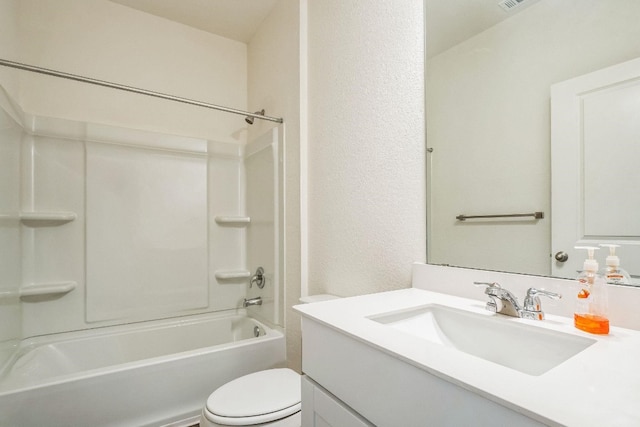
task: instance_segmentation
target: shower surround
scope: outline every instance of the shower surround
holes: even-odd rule
[[[23,371],[31,359],[39,366],[43,364],[34,352],[45,343],[69,339],[68,332],[102,334],[105,328],[118,327],[119,334],[162,319],[179,320],[180,326],[195,316],[249,315],[278,331],[283,324],[282,255],[282,148],[282,125],[245,145],[142,131],[98,124],[32,116],[21,112],[19,106],[3,93],[1,138],[3,195],[0,201],[3,262],[0,280],[0,387],[0,404],[12,402],[11,393],[44,386],[40,384],[1,384],[18,365]],[[266,363],[242,365],[242,373],[284,364],[284,337],[272,334]],[[259,265],[265,269],[266,287],[248,289],[250,277]],[[242,310],[243,298],[262,296],[263,305]],[[112,351],[110,341],[127,353],[127,345],[108,339],[98,351]],[[79,355],[59,353],[71,366]],[[214,379],[200,389],[216,388]],[[64,369],[52,377],[66,378]],[[87,371],[88,378],[96,374],[93,367]],[[172,354],[171,346],[163,351],[165,356]],[[182,348],[178,343],[174,351],[180,353]],[[149,365],[137,360],[137,367]],[[228,369],[216,363],[218,371]],[[108,364],[98,370],[115,368]],[[153,339],[140,334],[140,340]]]

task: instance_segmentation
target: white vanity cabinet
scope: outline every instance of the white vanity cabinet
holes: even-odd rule
[[[638,300],[637,288],[612,286],[609,302],[624,312],[612,324],[609,335],[594,335],[575,329],[572,318],[548,312],[544,321],[500,315],[486,310],[486,300],[454,295],[443,292],[477,280],[493,282],[497,273],[466,269],[445,272],[449,267],[414,264],[413,288],[357,296],[295,306],[302,318],[302,370],[307,377],[303,402],[304,427],[315,427],[362,425],[333,420],[333,414],[348,413],[355,419],[378,427],[541,426],[605,426],[640,427],[640,372],[637,368],[640,340],[639,321],[631,305]],[[522,295],[529,288],[560,290],[568,281],[502,273],[498,279],[504,287]],[[573,313],[570,303],[564,312]],[[622,328],[619,324],[629,325],[634,329]]]
[[[303,380],[302,407],[303,427],[337,427],[364,426],[393,427],[456,426],[470,425],[477,426],[514,425],[521,427],[545,425],[517,412],[395,357],[390,353],[303,314],[302,320],[303,340],[303,370],[306,376]]]
[[[364,419],[344,403],[313,381],[307,376],[303,376],[302,381],[302,425],[305,427],[372,427],[373,425]]]

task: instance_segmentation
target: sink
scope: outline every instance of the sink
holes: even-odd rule
[[[436,304],[431,304],[412,309],[369,316],[369,319],[388,326],[404,333],[466,353],[523,373],[535,376],[541,375],[592,345],[596,340],[524,324],[502,316],[480,314]]]

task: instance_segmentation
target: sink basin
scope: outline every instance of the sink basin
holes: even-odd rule
[[[367,318],[400,331],[431,342],[456,349],[463,352],[533,376],[541,375],[597,342],[593,339],[559,332],[511,321],[501,316],[488,316],[440,305],[432,304],[398,312],[379,314]]]

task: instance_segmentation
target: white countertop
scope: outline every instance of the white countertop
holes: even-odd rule
[[[640,426],[640,331],[612,327],[608,336],[588,334],[574,328],[573,319],[550,315],[543,321],[521,319],[495,314],[484,309],[484,302],[418,289],[407,289],[295,306],[302,315],[357,339],[408,363],[511,409],[549,425],[590,426]],[[557,366],[539,376],[532,376],[485,360],[399,331],[367,318],[374,315],[423,306],[428,304],[440,304],[488,316],[498,316],[506,322],[518,322],[594,339],[596,343]]]

